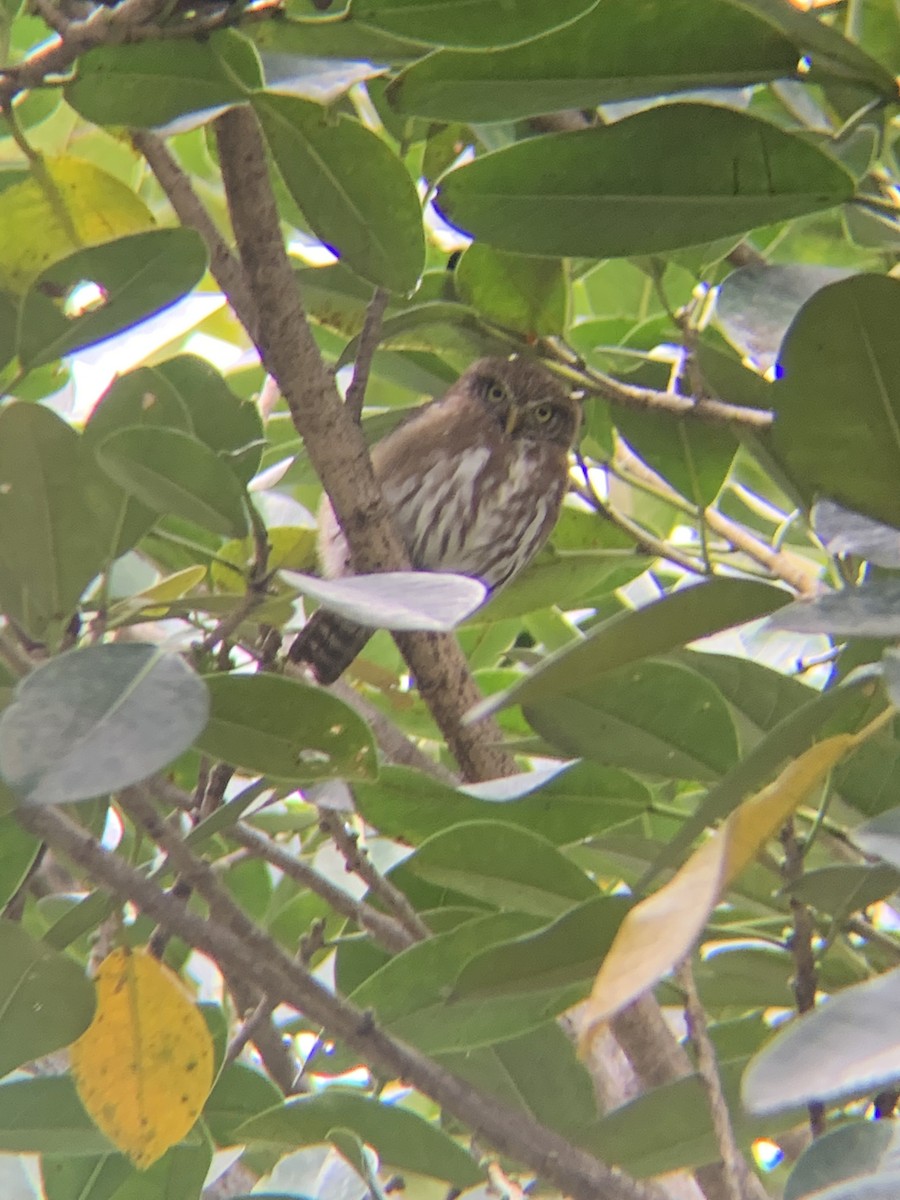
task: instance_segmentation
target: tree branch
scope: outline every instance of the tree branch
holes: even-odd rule
[[[265,366],[278,383],[296,427],[324,484],[350,545],[355,569],[361,572],[409,569],[408,555],[392,527],[361,434],[341,400],[307,322],[295,280],[284,247],[277,210],[269,181],[264,146],[255,116],[248,108],[226,112],[216,123],[221,166],[232,221],[246,275],[259,317],[258,345]],[[515,761],[501,748],[499,728],[490,721],[464,726],[461,716],[481,698],[456,641],[448,635],[407,634],[396,638],[424,698],[467,779],[483,779],[516,772]]]
[[[379,899],[408,934],[412,941],[424,940],[431,936],[431,932],[403,893],[377,870],[365,850],[360,848],[358,834],[347,829],[340,813],[322,809],[320,813],[320,826],[332,839],[345,862],[347,871],[354,873],[365,882],[371,895]]]
[[[720,1077],[714,1048],[710,1038],[705,1013],[696,990],[691,964],[688,958],[679,970],[677,978],[685,993],[685,1013],[690,1037],[695,1047],[699,1074],[707,1092],[708,1104],[719,1149],[725,1169],[724,1176],[730,1200],[751,1200],[751,1193],[748,1167],[737,1145]]]
[[[190,178],[170,152],[162,138],[150,131],[134,131],[131,136],[133,145],[143,155],[182,224],[197,231],[202,237],[210,256],[210,271],[252,340],[256,340],[257,317],[254,304],[240,260],[233,254],[209,213],[192,186]]]
[[[207,864],[194,857],[175,831],[162,822],[145,796],[134,807],[141,824],[147,819],[170,858],[173,869],[185,875],[216,912],[207,919],[189,911],[176,899],[162,892],[155,883],[100,846],[92,835],[60,811],[48,807],[19,809],[19,823],[84,870],[94,880],[123,899],[130,900],[185,941],[215,959],[224,973],[250,979],[275,1002],[289,1004],[357,1052],[366,1062],[389,1078],[403,1078],[476,1132],[481,1139],[525,1165],[576,1200],[664,1200],[657,1186],[638,1182],[611,1169],[559,1135],[545,1128],[526,1112],[510,1110],[378,1028],[372,1017],[329,991],[244,915],[221,887]]]
[[[364,324],[358,340],[353,375],[346,394],[345,404],[355,422],[359,422],[361,415],[373,357],[379,343],[383,318],[389,299],[389,294],[385,289],[377,288],[367,308]]]

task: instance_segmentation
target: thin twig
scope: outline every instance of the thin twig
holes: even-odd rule
[[[245,822],[239,820],[221,831],[223,836],[239,843],[251,854],[270,863],[296,882],[322,899],[336,912],[372,935],[374,940],[392,953],[397,953],[408,947],[416,939],[393,918],[379,912],[363,901],[357,900],[264,834]],[[159,776],[143,785],[145,791],[169,806],[189,813],[193,807],[192,799],[173,784]]]
[[[723,424],[757,430],[769,429],[773,423],[774,414],[767,410],[744,407],[717,400],[695,397],[628,384],[587,366],[579,355],[567,348],[555,347],[559,355],[552,364],[557,373],[562,375],[577,387],[626,408],[648,412],[663,412],[677,416],[687,416],[716,424]]]
[[[353,376],[347,390],[345,404],[354,421],[358,423],[360,419],[373,358],[380,340],[383,317],[389,300],[389,293],[384,289],[377,287],[367,308],[363,327],[358,339]]]
[[[185,874],[217,912],[205,918],[190,911],[117,856],[102,849],[93,835],[60,811],[47,807],[21,809],[17,815],[23,826],[82,868],[95,882],[136,905],[149,916],[168,925],[172,932],[214,959],[226,974],[251,979],[274,1000],[289,1004],[341,1040],[387,1078],[403,1078],[477,1133],[483,1140],[526,1166],[575,1200],[664,1200],[661,1188],[637,1181],[609,1167],[540,1123],[523,1110],[511,1110],[379,1028],[371,1016],[330,991],[247,918],[220,886],[207,866],[192,855],[175,831],[161,827],[150,805],[150,819],[164,849],[171,855],[173,868]]]
[[[797,1010],[801,1014],[812,1010],[815,1006],[817,987],[817,970],[813,948],[815,925],[809,907],[794,895],[788,894],[793,923],[793,930],[789,939],[789,947],[794,965],[792,984]],[[787,888],[791,889],[802,879],[804,871],[804,850],[797,836],[794,820],[789,818],[779,835],[784,852],[781,874]],[[808,1106],[810,1130],[814,1139],[825,1132],[825,1107],[821,1102],[813,1101]]]
[[[162,138],[150,131],[134,131],[131,136],[133,145],[143,155],[182,224],[197,231],[202,237],[210,256],[210,271],[250,336],[255,341],[256,319],[255,306],[239,258],[233,253],[191,184],[190,178],[171,153]]]
[[[750,1200],[749,1169],[737,1145],[723,1090],[714,1047],[710,1038],[705,1013],[697,993],[690,960],[686,960],[678,972],[677,979],[685,994],[685,1012],[690,1037],[695,1047],[699,1074],[705,1087],[715,1135],[725,1169],[725,1175],[731,1200]]]
[[[238,822],[223,834],[238,842],[252,854],[270,863],[296,882],[324,900],[332,909],[369,933],[376,942],[391,953],[400,953],[416,940],[396,918],[381,913],[365,902],[356,899],[268,837],[243,822]]]
[[[365,882],[371,894],[379,899],[414,940],[425,940],[431,936],[431,932],[404,894],[377,870],[367,852],[359,846],[359,834],[348,829],[339,813],[321,808],[319,816],[320,826],[332,839],[344,859],[347,871],[354,873]]]

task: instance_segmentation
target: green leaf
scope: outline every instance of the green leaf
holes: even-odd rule
[[[410,877],[490,906],[551,919],[596,894],[595,885],[548,841],[534,833],[499,822],[484,820],[451,828],[425,841],[417,851],[392,872],[392,879],[399,887]]]
[[[479,1022],[479,1008],[449,1006],[448,1000],[456,977],[470,959],[491,947],[533,930],[537,918],[506,912],[465,920],[455,928],[415,944],[371,972],[352,992],[351,999],[360,1007],[373,1009],[379,1022],[394,1035],[430,1053],[470,1048],[491,1043],[510,1035],[509,1029],[495,1019],[492,1025]],[[525,1025],[542,1023],[554,1013],[540,1010],[535,1019],[533,1012],[525,1019]],[[343,980],[347,968],[341,963],[337,977]],[[537,1004],[546,1011],[546,999],[541,996]]]
[[[793,76],[799,56],[795,43],[767,22],[727,0],[652,0],[626,5],[604,0],[575,22],[522,45],[488,54],[439,51],[408,67],[389,88],[390,102],[401,112],[440,119],[479,122],[509,120],[567,109],[594,108],[597,104],[701,88],[728,88]]]
[[[804,140],[749,115],[721,107],[682,103],[655,107],[606,126],[528,139],[480,158],[446,175],[438,190],[437,206],[448,222],[496,248],[535,255],[606,257],[657,253],[729,236],[840,204],[853,194],[853,180],[835,161]]]
[[[446,1134],[410,1111],[337,1088],[330,1088],[320,1094],[288,1102],[246,1122],[237,1132],[241,1141],[264,1142],[290,1149],[327,1141],[331,1130],[340,1127],[351,1130],[364,1142],[374,1147],[385,1165],[395,1170],[406,1170],[443,1180],[462,1188],[472,1186],[484,1178],[475,1160]]]
[[[137,1169],[124,1155],[108,1154],[90,1158],[44,1156],[41,1165],[47,1200],[191,1200],[197,1200],[212,1159],[211,1148],[207,1141],[193,1138],[193,1144],[181,1144],[174,1146],[159,1160],[146,1170]]]
[[[568,695],[539,698],[524,705],[525,716],[536,731],[567,755],[593,758],[605,765],[621,767],[660,777],[705,780],[716,778],[734,766],[738,757],[737,739],[731,716],[717,688],[699,675],[671,663],[650,660],[603,673],[594,683]]]
[[[20,317],[18,352],[23,365],[29,369],[100,341],[164,309],[192,289],[207,269],[206,249],[199,235],[191,229],[157,229],[76,251],[42,272],[25,294]],[[97,285],[102,294],[102,304],[79,315],[66,315],[65,304],[86,281]]]
[[[4,910],[6,906],[22,885],[38,853],[40,842],[35,837],[24,830],[12,815],[0,817],[0,911]]]
[[[75,79],[64,88],[65,99],[84,119],[100,125],[121,125],[142,128],[165,125],[181,115],[241,101],[264,83],[258,56],[251,42],[234,30],[218,30],[206,38],[147,41],[130,45],[97,46],[78,58]]]
[[[142,367],[115,378],[93,409],[84,430],[82,445],[92,456],[105,437],[123,428],[138,426],[159,426],[191,432],[191,419],[181,399],[167,382],[154,368]],[[157,521],[157,512],[143,504],[101,472],[93,470],[92,487],[103,494],[115,515],[109,522],[109,542],[107,554],[110,561],[132,548]]]
[[[259,92],[252,101],[274,159],[289,191],[315,233],[351,270],[374,284],[401,293],[413,290],[424,266],[424,241],[421,206],[409,173],[383,140],[353,119],[332,115],[316,104],[294,97]]]
[[[176,515],[224,536],[243,537],[248,531],[245,491],[235,472],[201,441],[180,430],[161,427],[129,426],[109,435],[97,446],[96,459],[108,476],[144,504],[160,513]]]
[[[555,551],[551,548],[543,552],[518,576],[508,585],[493,594],[485,605],[470,620],[469,625],[494,622],[523,616],[553,607],[563,610],[584,606],[626,584],[647,570],[646,556],[615,550]]]
[[[242,483],[248,484],[259,468],[264,441],[264,431],[258,407],[252,401],[240,399],[231,389],[221,374],[207,361],[194,355],[182,354],[166,360],[149,369],[159,384],[166,384],[180,400],[189,415],[193,434],[213,450],[230,465]]]
[[[84,1032],[93,1016],[95,1002],[93,986],[77,963],[45,945],[32,939],[21,926],[10,921],[0,921],[0,958],[4,964],[0,986],[0,1076],[25,1063],[68,1045]]]
[[[863,676],[850,683],[813,696],[809,701],[794,708],[709,792],[655,860],[651,868],[637,885],[636,890],[645,890],[649,881],[665,868],[679,864],[693,843],[707,827],[726,817],[740,804],[770,780],[786,762],[804,752],[826,727],[829,734],[857,727],[866,716],[872,716],[868,708],[871,680]]]
[[[447,45],[469,47],[492,48],[524,41],[566,24],[597,4],[597,0],[557,0],[551,7],[537,0],[354,0],[353,17],[382,31],[440,46]]]
[[[93,484],[91,466],[76,432],[49,409],[25,403],[11,403],[0,410],[0,606],[35,638],[45,637],[50,623],[64,624],[77,605],[83,591],[108,560],[108,527],[115,516]]]
[[[596,1115],[597,1103],[589,1074],[578,1060],[573,1042],[556,1022],[551,1021],[519,1037],[479,1050],[453,1055],[442,1055],[440,1062],[455,1074],[496,1097],[509,1108],[526,1112],[550,1129],[554,1129],[577,1142],[584,1127]]]
[[[716,578],[699,585],[683,588],[638,610],[620,613],[594,628],[587,637],[551,656],[519,683],[487,700],[473,712],[482,715],[516,703],[540,700],[545,701],[555,696],[568,695],[591,684],[598,675],[629,663],[671,650],[693,640],[766,615],[790,600],[789,594],[764,584],[736,579]]]
[[[540,930],[523,934],[513,940],[491,946],[470,958],[454,981],[448,1018],[452,1021],[452,1011],[461,1000],[502,1001],[507,1005],[519,997],[549,992],[566,993],[575,985],[587,992],[624,916],[632,904],[625,897],[595,896],[565,913],[551,924]]]
[[[621,411],[615,417],[616,428],[640,457],[684,496],[701,510],[715,499],[727,477],[739,443],[734,433],[727,428],[678,417],[667,412]]]
[[[64,1154],[68,1156],[86,1156],[104,1154],[111,1149],[110,1143],[96,1127],[81,1105],[73,1081],[68,1075],[14,1081],[0,1085],[0,1150],[13,1153],[35,1153]]]
[[[238,1140],[235,1135],[236,1129],[247,1120],[280,1104],[282,1100],[281,1093],[268,1077],[242,1062],[236,1061],[228,1064],[219,1075],[204,1108],[203,1116],[216,1143],[222,1146],[234,1145]]]
[[[823,494],[856,511],[893,525],[900,525],[900,495],[892,483],[900,470],[900,346],[895,335],[900,313],[900,282],[884,276],[860,275],[818,290],[799,312],[786,335],[780,356],[781,376],[771,387],[777,417],[770,435],[772,449],[806,497]]]
[[[321,689],[279,676],[260,673],[252,675],[216,675],[206,678],[211,700],[211,719],[196,745],[207,754],[256,772],[299,783],[335,778],[372,779],[377,771],[374,743],[365,722],[348,706]]]
[[[838,27],[827,24],[810,11],[800,11],[791,5],[786,5],[777,0],[740,0],[741,5],[763,17],[793,40],[804,55],[809,56],[812,78],[858,84],[891,100],[896,100],[897,84],[894,74],[884,68],[858,45],[843,36]]]
[[[209,702],[205,686],[180,657],[162,652],[157,646],[124,643],[87,646],[61,655],[38,667],[17,686],[12,704],[0,713],[0,776],[27,804],[53,804],[90,798],[139,782],[169,763],[191,744],[206,722]]]
[[[601,1117],[593,1127],[582,1131],[579,1144],[605,1161],[639,1177],[650,1176],[718,1161],[719,1151],[711,1120],[706,1089],[697,1074],[654,1089]],[[779,1121],[753,1119],[745,1115],[738,1096],[741,1060],[721,1064],[720,1073],[738,1144],[747,1144],[757,1137],[776,1134],[804,1120],[802,1110],[792,1109]]]
[[[568,294],[566,269],[561,261],[534,258],[500,251],[475,243],[464,253],[456,270],[455,277],[460,298],[475,309],[484,318],[532,338],[562,334],[566,323]]]
[[[802,306],[819,290],[853,274],[850,269],[816,264],[797,263],[772,265],[758,264],[743,267],[729,274],[721,285],[716,299],[715,318],[724,335],[741,354],[751,358],[761,370],[768,370],[775,362],[784,336]]]
[[[0,371],[14,358],[16,350],[16,327],[18,319],[18,306],[11,295],[0,290]]]
[[[817,695],[816,691],[798,680],[752,660],[721,654],[686,650],[678,652],[673,656],[674,660],[709,679],[741,717],[740,727],[742,744],[758,741],[761,734],[770,729]]]
[[[589,763],[579,763],[537,789],[507,800],[485,799],[453,789],[408,768],[387,766],[382,769],[376,782],[359,784],[354,790],[360,813],[384,835],[415,845],[444,829],[498,815],[506,822],[541,834],[555,844],[573,843],[638,815],[650,805],[650,794],[636,779],[618,770]]]

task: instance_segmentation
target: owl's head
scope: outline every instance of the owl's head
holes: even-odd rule
[[[552,374],[534,361],[518,357],[509,359],[493,357],[479,360],[468,368],[463,377],[476,398],[511,438],[559,445],[569,450],[576,440],[581,418],[581,405]]]

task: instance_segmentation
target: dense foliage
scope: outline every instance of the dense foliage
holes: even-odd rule
[[[0,0],[0,1034],[0,1191],[17,1200],[183,1200],[257,1193],[280,1197],[518,1195],[521,1187],[578,1197],[849,1197],[899,1195],[890,1117],[895,1102],[900,946],[893,931],[900,865],[900,658],[900,299],[896,104],[900,27],[895,0],[827,0],[808,13],[784,0],[210,0]],[[466,580],[365,576],[405,565],[361,449],[484,354],[533,353],[584,397],[585,419],[569,497],[549,545],[521,577],[469,616]],[[287,659],[292,635],[321,601],[379,629],[341,683],[324,690]],[[363,581],[353,593],[323,592],[315,577],[315,515],[324,485],[345,525]],[[180,976],[206,1022],[156,960]]]

